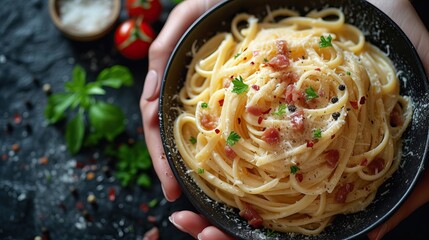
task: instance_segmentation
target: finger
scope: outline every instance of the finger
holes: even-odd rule
[[[143,115],[143,126],[145,130],[145,138],[147,147],[151,156],[154,168],[159,178],[164,195],[168,201],[174,201],[180,196],[181,192],[180,187],[177,182],[166,159],[163,149],[162,141],[161,141],[159,125],[158,114],[158,102],[154,101],[150,102],[142,101],[142,105],[141,107]]]
[[[188,0],[183,2],[173,9],[168,18],[163,28],[157,37],[151,45],[149,51],[149,70],[145,81],[157,81],[157,84],[152,84],[155,88],[146,89],[144,96],[148,101],[154,101],[159,95],[160,84],[162,75],[166,65],[167,61],[177,42],[182,35],[195,19],[203,13],[220,0]]]
[[[206,227],[210,226],[210,224],[205,218],[200,215],[190,211],[181,211],[173,213],[169,218],[170,222],[176,227],[180,230],[189,234],[195,238],[197,238],[198,234],[202,232]]]
[[[206,227],[201,233],[197,235],[197,238],[200,240],[220,240],[218,239],[227,240],[231,240],[235,239],[220,230],[217,228],[213,226],[208,226],[210,227]]]
[[[425,174],[422,180],[418,184],[413,191],[409,197],[394,215],[384,223],[369,233],[368,236],[371,239],[380,239],[391,230],[397,226],[401,221],[407,217],[419,207],[429,201],[429,191],[427,191],[427,187],[429,184],[429,170],[426,170]]]

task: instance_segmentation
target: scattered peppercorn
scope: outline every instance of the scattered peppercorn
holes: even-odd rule
[[[91,180],[95,178],[95,174],[92,172],[88,172],[86,175],[86,179],[89,180]]]
[[[14,152],[18,152],[20,149],[20,145],[16,143],[12,145],[12,149]]]
[[[26,123],[24,126],[25,130],[28,134],[32,134],[32,128],[30,124]]]
[[[340,113],[338,112],[334,112],[332,115],[332,116],[334,120],[338,120],[339,116],[340,118]]]
[[[86,220],[90,222],[92,222],[93,218],[92,220],[92,217],[87,210],[83,210],[82,213],[82,214],[85,219]]]
[[[13,128],[12,124],[8,122],[6,125],[6,132],[7,134],[11,134],[13,132]]]
[[[40,158],[39,159],[39,164],[44,165],[46,165],[47,164],[49,160],[48,157],[44,156]]]
[[[331,103],[336,104],[334,103],[338,102],[338,97],[334,97],[332,98],[331,99]]]
[[[103,166],[102,169],[103,172],[106,177],[110,177],[111,176],[111,172],[109,166]]]
[[[296,110],[296,106],[291,104],[292,105],[288,105],[288,111],[291,112],[295,112]]]
[[[31,101],[27,100],[25,103],[25,105],[28,110],[32,110],[33,109],[33,105]]]
[[[52,94],[52,88],[50,84],[44,84],[42,88],[44,93],[49,96],[50,95]]]
[[[339,90],[344,91],[346,87],[344,86],[346,85],[340,84],[338,88]]]
[[[87,198],[87,202],[96,210],[98,209],[98,206],[96,198],[94,194],[89,194]]]
[[[79,196],[77,189],[74,187],[70,187],[70,189],[69,190],[72,195],[76,200]]]

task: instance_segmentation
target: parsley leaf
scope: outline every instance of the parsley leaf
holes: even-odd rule
[[[277,112],[276,110],[273,114],[277,116],[281,116],[285,114],[286,113],[287,105],[285,104],[280,104],[277,110]]]
[[[294,165],[290,167],[291,174],[296,174],[300,169],[298,166]]]
[[[208,108],[208,104],[205,102],[204,101],[201,105],[202,108]]]
[[[319,47],[321,48],[325,48],[331,46],[332,46],[332,39],[331,35],[327,35],[329,36],[326,38],[323,36],[320,37]]]
[[[249,86],[243,82],[243,79],[240,75],[237,79],[237,76],[232,82],[234,86],[232,92],[235,93],[239,94],[244,93],[248,91]]]
[[[275,230],[271,229],[267,229],[267,233],[266,231],[267,237],[274,237],[278,236],[278,234]]]
[[[202,168],[198,168],[197,171],[198,174],[203,174],[205,170]]]
[[[234,54],[234,59],[238,58],[241,54],[241,52],[238,52],[235,56]]]
[[[311,86],[309,87],[305,90],[305,97],[307,101],[320,97],[318,95],[312,87]]]
[[[313,137],[314,139],[318,139],[322,137],[322,133],[321,129],[314,129],[313,132]]]
[[[147,171],[151,169],[152,165],[149,153],[146,146],[143,141],[138,141],[131,145],[125,144],[120,145],[119,148],[116,148],[111,146],[106,150],[105,154],[109,156],[113,157],[117,159],[116,169],[117,171],[115,175],[124,187],[132,183],[136,183],[143,187],[149,187],[151,184],[151,179],[147,173]]]
[[[193,144],[197,143],[197,139],[195,137],[191,136],[189,140],[192,144]]]
[[[232,146],[236,144],[241,138],[240,135],[233,131],[232,131],[228,137],[226,143],[228,144],[226,145]]]
[[[151,200],[148,204],[149,207],[151,208],[155,207],[158,203],[159,202],[157,198],[155,198]]]

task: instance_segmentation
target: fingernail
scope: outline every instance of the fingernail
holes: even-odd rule
[[[387,230],[387,225],[385,224],[383,224],[375,239],[375,240],[379,240],[382,239],[382,238],[385,234]]]
[[[197,238],[198,240],[202,240],[203,238],[202,237],[202,233],[199,233],[197,236]]]
[[[184,228],[176,223],[175,223],[174,219],[174,215],[177,213],[175,211],[173,214],[168,217],[169,221],[178,229],[181,231],[186,232],[187,232]]]
[[[171,202],[175,200],[170,199],[166,193],[163,185],[161,183],[161,187],[163,194],[168,201]]]
[[[149,70],[149,71],[146,76],[145,81],[143,92],[143,98],[147,100],[148,101],[152,101],[156,99],[159,95],[159,87],[160,81],[158,81],[158,75],[156,71],[154,70]]]

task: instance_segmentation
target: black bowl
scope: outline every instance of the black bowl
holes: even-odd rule
[[[310,239],[343,239],[361,237],[376,226],[384,221],[395,212],[408,196],[424,170],[428,152],[429,125],[426,120],[429,115],[429,88],[427,78],[420,60],[414,48],[406,36],[396,24],[386,15],[368,2],[361,0],[322,0],[314,1],[292,0],[235,0],[221,3],[199,18],[188,30],[179,41],[168,63],[164,76],[161,92],[159,113],[162,139],[167,158],[173,171],[185,194],[192,203],[211,223],[235,237],[241,239]],[[246,12],[258,16],[266,14],[266,6],[274,9],[285,7],[297,10],[304,14],[310,9],[320,9],[328,7],[336,7],[341,8],[345,14],[347,22],[356,26],[364,32],[367,40],[388,54],[396,67],[401,84],[401,94],[410,96],[414,105],[413,119],[403,137],[403,155],[400,167],[379,189],[374,202],[364,211],[348,215],[340,215],[335,218],[332,224],[317,236],[292,235],[285,233],[278,234],[273,237],[267,237],[267,230],[251,228],[246,221],[239,217],[238,211],[210,199],[206,194],[201,191],[191,177],[186,173],[187,169],[175,145],[173,134],[173,123],[179,113],[171,109],[180,105],[174,97],[183,85],[187,69],[187,65],[190,61],[189,53],[195,40],[199,44],[219,32],[229,31],[230,21],[237,13]]]

